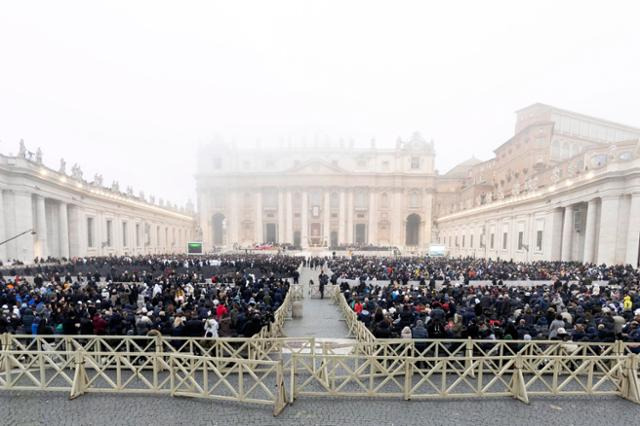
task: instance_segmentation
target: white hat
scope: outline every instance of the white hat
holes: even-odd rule
[[[561,327],[559,329],[558,327],[557,334],[559,335],[563,335],[567,334],[567,330],[566,332],[565,328]]]

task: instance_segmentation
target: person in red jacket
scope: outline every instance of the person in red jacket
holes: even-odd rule
[[[105,319],[99,314],[95,314],[92,320],[93,327],[95,335],[101,335],[105,334],[105,331],[107,327],[107,323]]]
[[[224,304],[218,302],[217,300],[218,299],[214,300],[214,305],[218,305],[216,307],[216,316],[219,321],[224,315],[228,313],[228,310]]]

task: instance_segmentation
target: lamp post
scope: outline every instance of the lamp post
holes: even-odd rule
[[[0,246],[3,245],[28,233],[31,233],[31,235],[36,235],[36,231],[32,229],[30,229],[25,231],[24,231],[12,237],[1,242],[0,241]]]

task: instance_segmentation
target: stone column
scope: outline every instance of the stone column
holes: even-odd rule
[[[376,221],[377,213],[377,207],[375,201],[375,193],[372,186],[369,192],[369,203],[368,210],[369,208],[368,223],[368,238],[367,240],[369,244],[377,244],[377,219]]]
[[[286,195],[286,229],[285,242],[293,244],[293,211],[292,194],[291,190],[287,190]]]
[[[323,232],[324,238],[323,236],[324,243],[325,241],[328,247],[331,243],[330,236],[331,235],[330,228],[330,193],[327,189],[324,193],[323,213],[324,219],[323,228]]]
[[[87,238],[85,231],[85,227],[83,227],[78,206],[70,205],[68,211],[68,215],[69,255],[72,257],[79,257],[86,254],[86,250],[82,250]]]
[[[632,193],[630,207],[628,218],[628,227],[625,263],[638,268],[638,256],[640,236],[640,193]]]
[[[308,194],[305,189],[302,192],[301,221],[301,246],[304,248],[308,247]]]
[[[561,256],[562,226],[563,208],[555,208],[555,209],[548,211],[545,220],[543,236],[543,258],[546,260],[559,261]]]
[[[8,238],[7,235],[5,223],[5,214],[3,213],[0,217],[0,243],[4,241]],[[7,245],[3,243],[0,247],[0,260],[4,261],[8,258],[6,249]],[[5,212],[4,200],[3,193],[2,189],[0,187],[0,211]]]
[[[615,257],[618,222],[617,224],[618,214],[618,210],[620,202],[619,196],[610,196],[602,197],[600,220],[597,255],[597,263],[611,265],[615,263]]]
[[[346,238],[348,244],[353,244],[354,240],[354,194],[353,189],[349,189],[347,196],[347,217]]]
[[[16,235],[25,231],[34,230],[33,205],[31,193],[27,192],[16,191],[14,194],[15,200],[15,211],[19,212],[16,216]],[[35,256],[34,251],[34,235],[27,233],[15,239],[16,253],[16,257],[27,264],[33,262]]]
[[[564,213],[564,218],[562,232],[562,240],[561,261],[570,261],[572,252],[572,244],[574,228],[574,217],[573,213],[574,211],[573,206],[566,206]]]
[[[36,198],[36,216],[37,226],[36,230],[37,234],[36,236],[38,243],[38,250],[36,256],[43,258],[47,258],[47,227],[46,220],[45,199],[43,196],[37,195]]]
[[[283,244],[286,238],[285,235],[285,212],[286,214],[285,205],[285,195],[282,190],[278,192],[278,243]]]
[[[405,218],[402,217],[403,206],[402,199],[402,192],[398,189],[394,189],[393,194],[392,217],[392,226],[392,245],[400,247],[404,246],[406,241],[403,241],[402,236],[403,232],[402,227],[404,226]]]
[[[238,191],[232,188],[229,192],[229,208],[228,210],[230,215],[226,218],[227,220],[228,227],[226,244],[230,247],[234,244],[239,243],[239,236],[241,215],[238,203]]]
[[[59,216],[58,214],[59,222],[60,248],[60,255],[65,258],[69,258],[69,236],[68,217],[67,204],[63,202],[60,202],[59,207]]]
[[[596,230],[597,199],[593,199],[588,202],[587,208],[585,230],[585,237],[583,257],[582,261],[586,263],[590,263],[594,261],[594,254]]]
[[[425,202],[424,209],[425,214],[424,217],[424,229],[423,233],[425,239],[421,241],[422,246],[428,249],[433,239],[432,234],[432,216],[433,194],[430,192],[426,192],[424,195]],[[474,241],[475,247],[480,248],[480,238],[478,233],[477,240],[478,241]]]
[[[344,189],[341,189],[339,196],[339,219],[338,238],[339,244],[346,244],[346,194]]]
[[[259,244],[260,243],[264,242],[263,227],[263,218],[262,197],[262,193],[259,188],[256,194],[256,212],[255,235],[255,242]]]

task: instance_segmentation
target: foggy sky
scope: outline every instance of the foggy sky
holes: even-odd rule
[[[443,172],[472,155],[485,159],[514,133],[515,111],[536,101],[640,127],[640,33],[638,29],[639,4],[631,1],[454,1],[434,3],[422,1],[200,1],[0,1],[0,153],[16,153],[20,137],[32,151],[41,146],[46,163],[56,169],[61,156],[70,164],[80,162],[87,178],[100,171],[107,186],[116,178],[122,188],[129,186],[181,204],[195,196],[196,147],[218,136],[254,146],[257,138],[263,141],[307,137],[353,138],[364,146],[373,136],[379,146],[392,146],[398,136],[407,138],[416,130],[435,142],[437,168]]]

